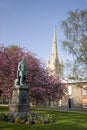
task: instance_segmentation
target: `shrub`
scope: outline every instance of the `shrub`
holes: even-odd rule
[[[5,113],[0,113],[0,121],[4,121],[5,115]]]
[[[20,119],[17,115],[17,117],[15,117],[15,123],[20,123]]]
[[[32,125],[37,124],[47,124],[51,123],[55,121],[55,117],[54,119],[53,115],[49,114],[37,113],[32,112],[28,114],[17,114],[17,115],[9,113],[8,114],[2,113],[0,115],[0,121],[8,121],[14,123],[19,123],[23,124],[23,123]]]

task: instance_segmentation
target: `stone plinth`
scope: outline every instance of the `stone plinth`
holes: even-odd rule
[[[24,85],[19,86],[21,85],[15,85],[15,87],[13,89],[11,101],[9,105],[9,112],[13,112],[18,113],[22,112],[27,113],[29,112],[29,91],[28,87],[24,84]]]

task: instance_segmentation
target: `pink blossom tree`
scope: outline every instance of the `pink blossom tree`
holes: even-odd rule
[[[23,58],[21,57],[25,56],[27,65],[27,77],[26,82],[29,88],[29,92],[30,98],[32,102],[36,102],[37,103],[42,102],[46,99],[50,100],[49,99],[51,98],[53,100],[57,99],[58,100],[64,96],[66,89],[65,85],[60,82],[60,80],[48,75],[48,69],[47,71],[46,67],[42,61],[35,56],[35,54],[29,52],[21,48],[22,47],[14,46],[5,47],[2,45],[0,45],[0,90],[3,92],[2,95],[10,98],[12,93],[12,89],[14,85],[14,81],[17,77],[17,70],[18,62]]]

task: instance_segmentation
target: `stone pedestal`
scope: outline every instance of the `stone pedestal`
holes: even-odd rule
[[[19,86],[21,85],[15,85],[15,87],[13,89],[12,96],[9,106],[9,112],[22,113],[20,112],[28,113],[29,111],[29,92],[28,88],[25,84],[23,85]]]

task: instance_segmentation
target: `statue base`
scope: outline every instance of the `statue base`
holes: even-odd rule
[[[25,85],[16,85],[15,83],[15,87],[13,89],[12,96],[9,106],[9,112],[11,112],[14,113],[12,112],[19,113],[28,113],[29,111],[29,91],[28,87],[24,84]]]

